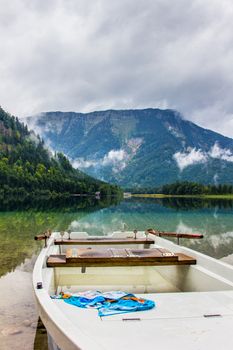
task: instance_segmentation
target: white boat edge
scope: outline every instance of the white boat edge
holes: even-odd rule
[[[74,326],[73,322],[67,319],[59,308],[52,301],[48,292],[48,285],[46,285],[50,279],[49,274],[52,273],[52,268],[46,268],[46,261],[50,251],[53,246],[54,239],[57,233],[53,233],[47,243],[47,247],[42,249],[36,261],[33,272],[33,288],[39,315],[47,330],[49,335],[56,345],[53,344],[53,349],[72,350],[76,350],[80,349],[85,350],[94,350],[104,349],[101,345],[91,339],[86,333]],[[203,291],[228,291],[233,295],[233,266],[203,254],[177,244],[162,238],[150,235],[151,238],[156,240],[156,244],[168,249],[173,252],[180,252],[196,258],[198,264],[190,266],[192,272],[188,283],[195,285],[195,279],[203,275],[202,287],[197,290],[189,285],[193,292],[201,293]],[[165,267],[159,267],[170,281],[174,278],[174,270],[167,266]],[[38,290],[36,286],[38,282],[42,282],[43,288]],[[182,273],[180,277],[182,284]],[[181,292],[180,294],[186,294]]]
[[[42,249],[35,263],[33,271],[33,288],[39,315],[43,323],[47,330],[48,336],[52,338],[51,341],[53,341],[52,347],[55,349],[56,346],[59,346],[56,348],[75,350],[82,349],[87,347],[91,349],[94,348],[98,350],[102,348],[98,348],[97,344],[92,342],[87,336],[80,331],[80,334],[77,334],[77,328],[73,326],[73,323],[65,318],[63,314],[54,304],[51,299],[46,288],[46,282],[42,273],[42,271],[45,266],[48,255],[49,250],[54,241],[54,232],[47,242],[47,246]],[[37,283],[42,281],[42,289],[37,289]],[[45,269],[49,272],[53,269]],[[78,338],[78,344],[77,344],[77,336]]]

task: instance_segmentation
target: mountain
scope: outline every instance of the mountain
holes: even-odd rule
[[[69,157],[73,164],[90,175],[126,187],[153,187],[177,181],[194,181],[206,184],[217,183],[233,183],[233,140],[210,130],[205,129],[183,118],[177,111],[156,109],[151,109],[139,110],[111,110],[94,112],[85,114],[70,112],[51,112],[43,113],[38,116],[27,118],[27,123],[42,136],[52,149],[63,152]]]
[[[62,153],[57,153],[55,157],[45,148],[43,140],[32,132],[28,131],[28,128],[24,124],[20,123],[18,119],[8,114],[0,106],[0,198],[5,194],[18,195],[22,196],[30,194],[41,194],[52,195],[50,194],[93,193],[100,191],[104,194],[118,193],[118,188],[107,184],[101,181],[94,179],[87,175],[73,168],[69,161]]]

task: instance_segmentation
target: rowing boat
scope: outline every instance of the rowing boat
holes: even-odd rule
[[[47,238],[45,246],[40,253],[35,264],[33,274],[33,286],[39,315],[47,330],[49,350],[71,350],[75,349],[90,350],[113,350],[126,349],[131,350],[157,348],[161,350],[176,349],[203,350],[207,348],[218,349],[223,346],[227,349],[233,349],[232,333],[233,311],[233,267],[225,263],[175,243],[162,237],[167,235],[150,229],[146,238],[144,232],[137,232],[137,238],[134,232],[114,232],[110,235],[101,237],[90,236],[85,232],[73,232],[61,237],[59,232],[53,232],[49,237],[41,235],[38,239]],[[98,317],[96,310],[78,308],[59,299],[52,299],[50,295],[59,295],[60,292],[73,294],[90,290],[98,290],[104,292],[117,290],[133,293],[138,297],[153,300],[157,307],[150,310],[102,317]]]

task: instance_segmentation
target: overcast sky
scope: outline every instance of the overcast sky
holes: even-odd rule
[[[21,117],[45,111],[59,110],[84,112],[112,108],[133,108],[156,107],[177,109],[188,119],[200,125],[233,137],[233,0],[62,0],[0,0],[0,105],[9,112]]]

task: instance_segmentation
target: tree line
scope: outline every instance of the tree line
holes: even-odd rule
[[[199,183],[193,182],[188,182],[184,181],[186,182],[178,182],[171,184],[167,184],[163,186],[162,185],[161,192],[162,194],[175,195],[205,195],[203,194],[210,195],[216,195],[233,194],[233,185],[229,184],[208,185],[204,185]]]
[[[181,182],[177,181],[177,182],[170,184],[166,184],[160,187],[142,188],[143,187],[137,188],[126,188],[124,192],[128,192],[140,194],[156,194],[177,195],[218,195],[233,194],[233,185],[229,184],[220,184],[212,185],[214,184],[204,185],[199,183],[186,181]]]
[[[61,153],[53,155],[45,148],[43,140],[38,136],[28,131],[27,127],[16,118],[8,114],[0,107],[0,197],[6,194],[11,195],[25,196],[29,194],[54,196],[58,193],[68,195],[77,193],[82,194],[86,193],[93,194],[99,192],[103,195],[121,195],[121,191],[118,186],[108,184],[102,181],[97,180],[73,168],[68,159]]]

